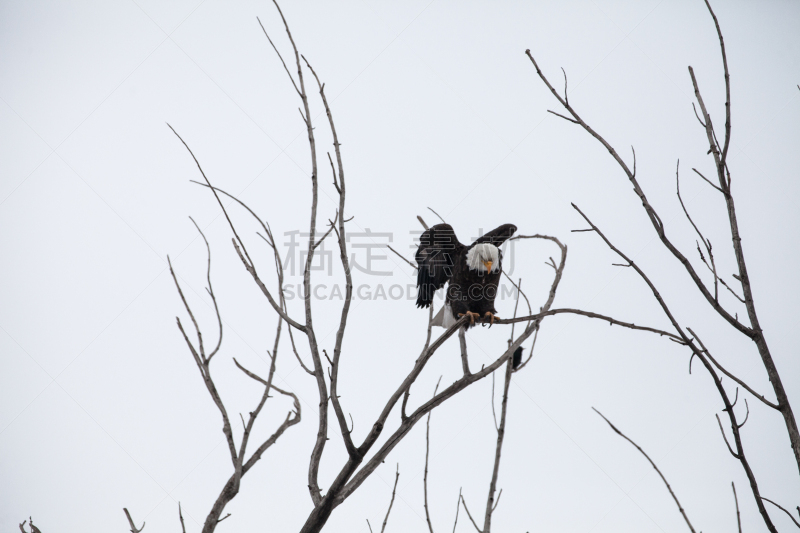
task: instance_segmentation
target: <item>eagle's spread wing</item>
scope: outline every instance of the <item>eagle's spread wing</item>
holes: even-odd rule
[[[471,246],[480,243],[490,243],[498,247],[499,247],[509,238],[515,233],[517,229],[515,225],[511,224],[504,224],[485,234],[477,239]]]
[[[452,268],[457,257],[464,252],[464,247],[457,239],[453,229],[450,225],[443,223],[432,226],[420,236],[420,245],[416,254],[416,259],[418,266],[418,274],[417,285],[418,289],[417,306],[427,308],[432,302],[435,291],[444,286],[452,274]]]

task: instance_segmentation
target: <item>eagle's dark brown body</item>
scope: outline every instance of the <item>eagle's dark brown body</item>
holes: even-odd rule
[[[445,311],[453,316],[444,318],[442,325],[446,327],[465,314],[473,314],[489,318],[496,314],[494,303],[502,270],[502,256],[498,247],[517,231],[513,224],[505,224],[484,235],[468,246],[461,244],[455,236],[453,228],[447,224],[438,224],[425,231],[421,237],[416,259],[419,266],[417,283],[418,291],[417,306],[427,308],[432,302],[435,291],[449,282],[445,303]],[[473,325],[472,316],[466,327]]]
[[[465,259],[466,249],[461,260],[455,260],[453,267],[453,273],[447,289],[446,301],[450,306],[454,317],[464,314],[468,311],[479,314],[482,318],[488,312],[494,315],[497,311],[494,306],[494,301],[497,294],[502,268],[502,256],[499,261],[499,270],[485,273],[470,271]]]

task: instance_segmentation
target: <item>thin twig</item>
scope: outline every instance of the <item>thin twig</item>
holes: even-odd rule
[[[721,421],[718,414],[715,414],[716,419],[717,419],[720,430],[726,445],[729,451],[734,458],[740,459],[740,455],[734,452],[729,443],[726,435],[722,426]]]
[[[718,301],[718,277],[711,245],[710,241],[705,238],[691,217],[684,203],[680,193],[679,170],[679,159],[676,165],[676,188],[679,201],[685,215],[703,243],[709,256],[709,259],[711,263],[710,269],[712,272],[714,279],[714,300]],[[705,259],[698,246],[698,251],[705,264]]]
[[[766,405],[774,409],[779,410],[779,406],[766,399],[763,395],[758,393],[744,382],[721,366],[711,354],[697,334],[688,326],[687,330],[697,341],[704,353],[715,366],[725,375],[740,385],[758,399],[760,400]]]
[[[453,529],[453,533],[455,533],[456,528],[460,509],[460,501],[462,496],[461,495],[462,490],[460,486],[459,493],[459,495],[457,499],[457,507],[455,516]]]
[[[424,494],[424,507],[426,516],[426,520],[430,533],[434,533],[430,517],[428,499],[428,488],[427,483],[429,463],[430,425],[430,421],[432,413],[428,413],[426,427],[426,450],[423,482]],[[441,379],[441,375],[437,383],[433,395],[435,398]]]
[[[687,525],[692,533],[696,533],[688,517],[672,489],[664,476],[652,460],[641,447],[615,427],[603,414],[593,407],[591,408],[606,421],[613,431],[633,445],[648,461],[659,475],[676,504]]]
[[[181,525],[182,533],[186,533],[184,519],[182,515],[181,505],[180,502],[178,502],[179,506],[179,517]]]
[[[494,494],[496,490],[502,451],[502,447],[504,442],[505,430],[507,417],[508,395],[511,378],[513,371],[513,359],[509,359],[506,364],[505,373],[503,394],[501,404],[501,414],[499,427],[497,429],[497,437],[495,455],[492,476],[489,487],[485,513],[483,533],[490,533],[492,515],[499,503],[500,494],[495,502]]]
[[[123,508],[125,514],[128,520],[129,524],[131,528],[131,533],[137,533],[141,532],[144,528],[145,526],[145,522],[143,522],[142,527],[137,529],[131,516],[127,508]],[[31,527],[32,525],[32,520],[31,522]]]
[[[434,210],[432,208],[428,207],[428,209],[432,212],[440,219],[442,223],[446,223],[444,219]]]
[[[772,504],[777,507],[789,516],[793,523],[799,528],[800,528],[800,522],[797,521],[790,512],[775,502],[767,498],[762,496],[761,499],[766,501]]]
[[[393,504],[395,497],[397,485],[399,478],[399,462],[397,465],[396,475],[393,489],[389,506],[387,510],[386,515],[382,524],[381,533],[384,533],[388,520]]]
[[[719,192],[724,193],[721,188],[716,185],[707,178],[695,168],[691,169],[710,185]]]
[[[492,414],[493,416],[494,426],[497,432],[499,430],[499,426],[497,420],[495,406],[495,375],[493,372],[492,377],[491,400]]]
[[[409,265],[416,270],[418,267],[395,250],[389,245],[387,243],[387,248],[388,248],[393,252],[400,258]]]
[[[461,501],[468,515],[468,517],[472,523],[478,533],[483,533],[481,529],[478,526],[472,517],[467,506],[467,504],[463,496],[464,495],[460,495],[461,499]]]
[[[736,510],[737,523],[738,527],[738,533],[742,533],[741,520],[740,512],[739,508],[738,499],[736,492],[735,485],[733,481],[732,484],[731,482],[735,502]]]
[[[464,376],[468,376],[471,374],[469,366],[467,348],[465,331],[462,327],[459,331],[458,335],[459,339],[461,359],[462,365],[462,369]]]
[[[285,62],[282,56],[272,41],[261,22],[259,17],[257,17],[258,22],[262,29],[262,30],[279,58],[297,93],[300,94],[300,91],[297,86],[294,79]],[[304,116],[304,121],[306,120]]]

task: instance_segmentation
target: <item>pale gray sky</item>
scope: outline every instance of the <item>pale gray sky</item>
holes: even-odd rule
[[[0,401],[0,532],[11,532],[30,515],[43,532],[127,531],[124,506],[150,531],[178,531],[177,502],[182,503],[188,531],[197,531],[231,470],[219,420],[173,318],[186,317],[165,265],[169,253],[209,338],[217,338],[205,287],[205,248],[187,216],[192,215],[213,246],[213,281],[226,325],[222,352],[212,366],[231,413],[250,411],[261,391],[234,368],[231,357],[265,374],[276,322],[230,246],[230,233],[212,196],[188,180],[200,178],[192,160],[164,122],[181,132],[216,185],[236,194],[268,220],[282,245],[292,230],[307,231],[310,163],[298,99],[255,19],[258,15],[284,54],[290,49],[274,7],[267,2],[113,0],[100,2],[0,2]],[[553,234],[570,246],[567,266],[555,306],[584,308],[640,324],[669,328],[649,291],[592,233],[569,233],[584,226],[569,202],[575,202],[650,274],[682,322],[696,330],[724,365],[771,398],[771,388],[753,345],[712,314],[676,261],[663,250],[625,177],[604,149],[579,128],[545,112],[558,106],[523,53],[529,47],[555,86],[562,87],[561,66],[568,73],[570,103],[627,158],[636,147],[639,178],[673,239],[698,267],[693,233],[675,197],[675,164],[681,158],[683,198],[714,247],[719,270],[729,279],[735,268],[722,200],[689,170],[713,171],[704,134],[692,113],[691,64],[718,128],[724,121],[722,65],[714,25],[702,1],[422,2],[283,2],[298,47],[325,81],[343,148],[352,232],[389,232],[392,246],[410,256],[417,214],[433,222],[432,206],[467,240],[502,223],[513,222],[523,234]],[[544,321],[532,363],[512,381],[507,437],[499,484],[504,492],[493,521],[497,531],[642,532],[679,531],[686,527],[653,469],[590,410],[599,408],[658,461],[698,530],[735,531],[731,480],[737,484],[745,532],[765,531],[739,464],[728,455],[714,418],[722,403],[699,364],[688,375],[688,351],[658,337],[564,315]],[[800,364],[795,343],[800,285],[796,276],[800,153],[800,4],[775,1],[715,3],[727,46],[732,85],[731,171],[745,250],[763,328],[796,411],[800,406]],[[356,440],[363,438],[388,394],[411,367],[424,341],[426,314],[405,298],[355,301],[342,356],[340,389],[345,410],[353,414]],[[305,474],[316,428],[314,384],[282,345],[276,381],[301,396],[304,415],[248,474],[219,531],[297,531],[311,509]],[[459,487],[476,512],[485,501],[495,442],[487,380],[435,410],[431,430],[430,501],[435,530],[451,530]],[[327,531],[365,532],[383,519],[397,462],[402,475],[387,531],[426,531],[422,501],[424,426],[420,424],[354,496],[333,513]],[[753,399],[743,438],[764,495],[792,508],[800,502],[800,483],[780,416]],[[536,307],[544,302],[552,274],[543,262],[558,250],[548,243],[528,241],[516,247],[513,268]],[[455,341],[437,355],[413,389],[412,404],[428,397],[440,375],[446,385],[460,375]],[[390,277],[357,273],[355,283],[368,291],[415,283],[411,269],[391,255],[374,263]],[[323,154],[331,146],[319,101],[313,100],[321,160],[320,219],[332,218],[336,199]],[[478,368],[504,347],[508,330],[477,328],[469,333],[471,365]],[[339,301],[318,301],[315,322],[322,347],[332,348]],[[345,458],[334,426],[320,472],[325,489]],[[263,265],[270,259],[248,219],[234,209],[243,234]],[[264,437],[284,417],[289,404],[276,400],[255,434]],[[342,277],[336,268],[315,273],[323,297]],[[722,303],[743,317],[744,308],[723,292]],[[793,527],[782,513],[769,509],[780,530]],[[500,315],[511,315],[513,299],[498,301]],[[458,532],[473,529],[461,511]]]

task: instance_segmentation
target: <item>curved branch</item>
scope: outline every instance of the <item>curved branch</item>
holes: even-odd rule
[[[143,530],[145,526],[145,521],[140,528],[136,528],[133,520],[127,508],[122,508],[128,520],[129,524],[131,528],[131,533],[139,533]],[[21,530],[24,522],[19,526]],[[33,532],[33,526],[31,521],[31,528]],[[24,532],[24,528],[22,531]]]
[[[800,522],[797,521],[790,512],[775,502],[767,498],[762,496],[761,499],[766,501],[770,503],[778,508],[788,515],[794,524],[799,528],[800,528]]]
[[[648,461],[658,474],[662,480],[676,504],[687,525],[692,533],[696,533],[686,513],[665,477],[653,461],[642,448],[613,425],[603,414],[593,407],[591,408],[606,421],[613,431],[633,445]]]

